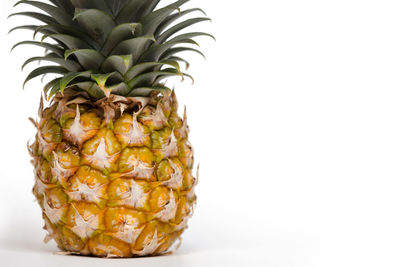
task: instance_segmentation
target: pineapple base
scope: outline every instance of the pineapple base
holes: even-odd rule
[[[34,123],[38,130],[35,142],[29,148],[35,170],[35,183],[33,192],[40,205],[48,234],[44,241],[54,239],[60,249],[68,253],[106,257],[130,257],[166,254],[186,228],[196,200],[194,189],[197,181],[192,174],[193,162],[193,153],[188,138],[188,129],[185,115],[183,120],[177,115],[177,103],[175,94],[170,92],[146,98],[128,98],[115,96],[93,103],[84,94],[67,91],[56,96],[52,105],[44,110],[42,103],[39,112],[40,121]]]

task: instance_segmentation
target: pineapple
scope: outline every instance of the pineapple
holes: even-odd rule
[[[44,24],[20,26],[10,30],[27,29],[42,35],[41,41],[25,41],[18,43],[14,47],[27,44],[46,48],[45,56],[29,58],[23,66],[39,61],[54,63],[36,68],[28,76],[24,84],[36,77],[47,74],[56,74],[54,78],[44,86],[44,94],[49,103],[45,109],[43,99],[40,104],[38,121],[31,119],[37,129],[36,139],[29,147],[35,171],[35,182],[33,193],[41,208],[47,234],[45,241],[54,240],[60,249],[66,253],[104,257],[129,257],[167,254],[187,227],[196,199],[194,191],[197,180],[193,175],[193,151],[188,139],[188,129],[186,111],[182,119],[178,114],[178,105],[175,92],[164,85],[165,79],[173,76],[192,77],[182,71],[180,66],[189,62],[176,54],[185,51],[201,52],[190,46],[196,44],[193,37],[213,35],[200,32],[178,33],[184,29],[196,23],[210,20],[202,16],[173,23],[190,13],[205,12],[198,8],[181,10],[181,6],[190,0],[180,0],[163,7],[158,7],[160,0],[51,0],[47,3],[40,1],[19,1],[16,5],[24,4],[33,7],[35,11],[14,13],[10,16],[28,16],[39,20]]]

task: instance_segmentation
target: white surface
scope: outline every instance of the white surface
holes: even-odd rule
[[[33,184],[32,172],[24,142],[33,136],[34,130],[26,118],[35,115],[41,86],[38,80],[28,84],[25,92],[20,89],[26,73],[19,72],[19,67],[27,56],[37,54],[34,48],[21,48],[9,55],[8,49],[14,41],[30,37],[30,33],[22,32],[5,37],[4,31],[22,20],[1,21],[1,83],[0,170],[0,257],[2,266],[201,266],[270,266],[275,267],[400,266],[400,28],[400,1],[335,0],[228,1],[203,0],[192,3],[202,6],[214,20],[212,24],[203,24],[219,38],[217,42],[199,40],[209,59],[205,63],[194,54],[190,71],[197,80],[193,87],[187,82],[176,86],[182,104],[188,105],[192,142],[196,149],[196,157],[201,163],[201,181],[198,188],[199,203],[180,250],[172,256],[123,260],[109,260],[53,255],[54,245],[42,245],[41,215],[30,191]],[[0,1],[2,17],[9,13],[10,1]]]

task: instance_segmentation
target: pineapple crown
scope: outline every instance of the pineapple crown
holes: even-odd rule
[[[26,25],[13,28],[10,32],[21,29],[26,29],[34,31],[34,40],[20,42],[14,45],[12,49],[22,45],[33,45],[45,48],[46,52],[44,56],[30,58],[23,64],[22,69],[27,65],[33,62],[42,61],[51,62],[56,65],[41,66],[35,69],[27,76],[24,85],[33,78],[48,74],[62,75],[45,84],[44,93],[49,99],[68,88],[78,91],[85,91],[92,99],[108,98],[111,94],[131,97],[140,96],[149,96],[155,91],[169,90],[161,82],[170,76],[193,77],[181,71],[180,63],[186,64],[186,70],[189,65],[188,61],[176,54],[185,51],[192,51],[204,56],[201,52],[191,45],[199,45],[193,38],[200,36],[214,37],[208,33],[200,32],[179,33],[184,29],[194,24],[209,20],[203,10],[196,8],[181,10],[181,6],[190,0],[180,0],[161,8],[157,8],[161,0],[49,0],[50,3],[23,0],[16,3],[15,6],[22,4],[31,5],[42,12],[17,12],[9,16],[27,16],[41,21],[44,25]],[[179,23],[174,23],[182,17],[192,12],[202,12],[204,16],[187,19]],[[38,33],[42,34],[41,41],[35,41],[35,37]]]

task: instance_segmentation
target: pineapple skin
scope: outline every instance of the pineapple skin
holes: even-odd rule
[[[193,162],[193,152],[188,139],[188,129],[186,121],[186,109],[183,120],[177,113],[177,102],[174,92],[139,100],[140,106],[134,100],[119,97],[120,102],[110,100],[94,102],[78,96],[58,95],[52,105],[43,110],[43,104],[39,111],[39,120],[34,123],[38,130],[35,141],[29,148],[35,170],[35,182],[33,193],[41,207],[46,229],[48,233],[44,242],[54,239],[60,249],[68,253],[104,257],[131,257],[166,254],[185,230],[196,200],[194,190],[197,180],[192,174]]]

